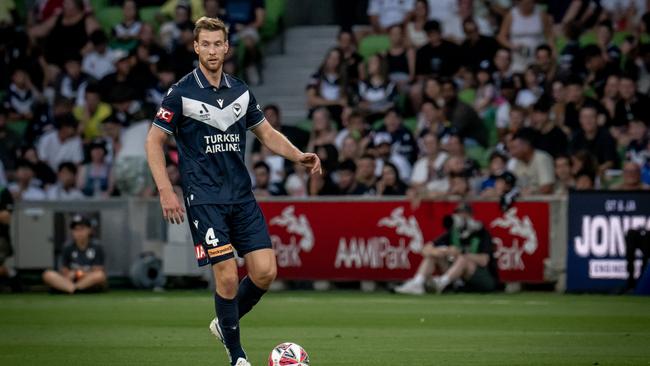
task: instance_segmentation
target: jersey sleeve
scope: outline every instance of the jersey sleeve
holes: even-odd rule
[[[261,124],[265,119],[264,114],[260,106],[257,102],[253,94],[249,91],[250,96],[249,100],[249,104],[247,109],[246,122],[246,127],[248,130],[252,130]]]
[[[167,93],[163,99],[153,121],[153,125],[161,129],[167,133],[173,135],[176,130],[177,126],[182,114],[182,105],[181,98],[176,86],[172,86],[167,92]]]

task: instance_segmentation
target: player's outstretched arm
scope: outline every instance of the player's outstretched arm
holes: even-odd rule
[[[177,196],[172,187],[171,182],[167,173],[163,148],[165,142],[167,138],[167,134],[159,128],[152,126],[149,131],[147,138],[145,147],[149,166],[160,195],[160,200],[165,220],[171,223],[181,224],[184,220],[184,209],[181,205]]]
[[[264,121],[252,130],[252,131],[265,146],[275,153],[293,162],[297,162],[306,167],[309,168],[312,174],[321,174],[322,173],[320,160],[316,154],[312,153],[303,153],[290,142],[283,134],[276,130],[265,120]]]

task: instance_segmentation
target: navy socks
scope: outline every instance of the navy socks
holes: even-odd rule
[[[226,347],[230,353],[231,361],[231,365],[234,365],[238,358],[247,358],[240,342],[239,316],[238,305],[238,299],[224,299],[215,292],[215,308]]]
[[[247,275],[241,282],[239,286],[237,297],[238,301],[238,313],[240,319],[245,315],[258,303],[261,298],[266,292],[266,290],[261,289],[255,285],[251,279]]]

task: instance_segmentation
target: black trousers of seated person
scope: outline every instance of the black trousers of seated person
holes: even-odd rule
[[[650,259],[650,231],[643,229],[631,229],[625,234],[626,248],[626,255],[628,275],[627,286],[629,288],[634,288],[636,285],[636,280],[634,277],[634,264],[636,257],[636,250],[641,250],[643,257],[642,262],[641,275],[643,274],[646,268],[648,260]]]

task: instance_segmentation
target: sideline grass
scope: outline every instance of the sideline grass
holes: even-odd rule
[[[585,295],[526,294],[508,295],[455,295],[415,297],[347,292],[318,293],[310,292],[270,293],[242,323],[244,345],[254,366],[267,366],[266,358],[273,346],[284,341],[293,341],[304,346],[310,355],[313,366],[448,365],[650,365],[650,298]],[[214,311],[212,297],[206,292],[172,292],[166,293],[112,292],[107,294],[74,296],[37,294],[0,295],[0,365],[46,365],[50,366],[99,365],[227,365],[224,349],[209,333],[207,326]]]

